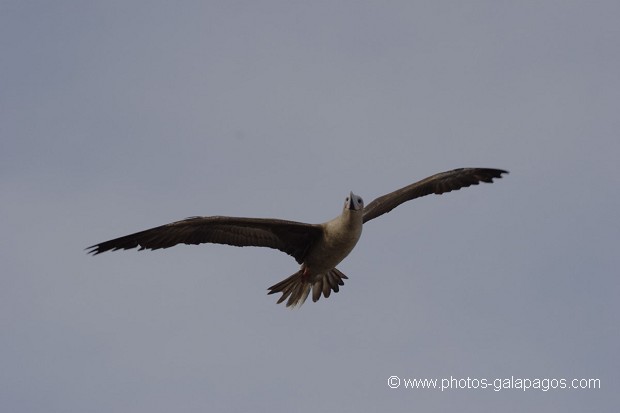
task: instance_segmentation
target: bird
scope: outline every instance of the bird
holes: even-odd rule
[[[323,295],[327,299],[332,292],[337,293],[348,277],[336,268],[352,251],[360,238],[364,224],[390,211],[405,202],[431,194],[439,195],[483,182],[492,183],[494,178],[500,178],[509,171],[489,168],[459,168],[438,173],[377,198],[365,206],[362,198],[351,191],[346,197],[341,214],[325,223],[313,224],[277,219],[218,216],[195,216],[96,244],[86,248],[87,253],[95,255],[108,251],[133,249],[146,250],[164,249],[180,244],[193,244],[214,243],[241,247],[248,246],[273,248],[292,256],[301,267],[297,272],[268,288],[268,294],[282,293],[276,304],[286,301],[286,307],[300,307],[311,293],[314,303]]]

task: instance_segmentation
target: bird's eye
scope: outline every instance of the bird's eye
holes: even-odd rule
[[[347,203],[349,201],[349,197],[348,196],[345,200]]]

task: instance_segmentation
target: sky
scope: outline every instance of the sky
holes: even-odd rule
[[[0,1],[0,261],[0,410],[8,412],[87,412],[392,411],[616,411],[620,403],[619,246],[620,64],[620,3],[613,1],[386,1],[27,1]],[[365,225],[359,245],[337,268],[350,277],[339,293],[290,311],[265,290],[299,269],[292,258],[276,250],[215,245],[183,246],[158,251],[125,251],[88,256],[85,246],[194,215],[271,217],[319,224],[338,215],[350,190],[367,201],[438,172],[467,166],[503,168],[511,173],[495,182],[410,202]],[[410,379],[448,380],[452,389],[406,389]],[[572,389],[571,379],[598,379],[601,388]],[[483,379],[519,388],[480,388]],[[518,382],[539,380],[537,388],[522,389]]]

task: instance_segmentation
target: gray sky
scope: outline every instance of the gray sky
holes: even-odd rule
[[[476,2],[403,1],[399,2],[337,1],[289,2],[27,1],[3,0],[0,4],[0,178],[2,229],[0,240],[0,409],[7,412],[68,412],[409,411],[613,411],[619,406],[619,239],[620,181],[618,168],[620,117],[620,3],[614,1]],[[337,215],[349,190],[371,199],[434,173],[462,166],[500,167],[511,173],[496,183],[413,201],[368,224],[355,251],[338,267],[350,278],[339,294],[293,311],[278,305],[265,289],[298,270],[293,259],[275,250],[205,245],[150,252],[120,252],[91,257],[82,251],[88,245],[193,215],[273,217],[319,223]],[[394,374],[404,378],[599,378],[601,390],[429,390],[389,389],[387,379]]]

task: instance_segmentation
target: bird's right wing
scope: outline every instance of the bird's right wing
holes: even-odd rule
[[[363,219],[364,223],[390,211],[404,202],[420,197],[431,194],[441,194],[473,185],[477,185],[481,182],[493,183],[493,178],[501,178],[501,175],[508,172],[504,170],[485,168],[458,168],[450,171],[439,173],[385,195],[375,199],[364,208],[364,214]]]
[[[95,255],[112,250],[139,248],[152,250],[166,248],[179,244],[195,244],[210,243],[225,244],[235,246],[253,246],[274,248],[293,256],[298,263],[302,263],[309,249],[317,239],[321,237],[323,233],[322,226],[276,219],[212,216],[210,217],[192,217],[111,240],[96,244],[87,248],[88,252]]]

